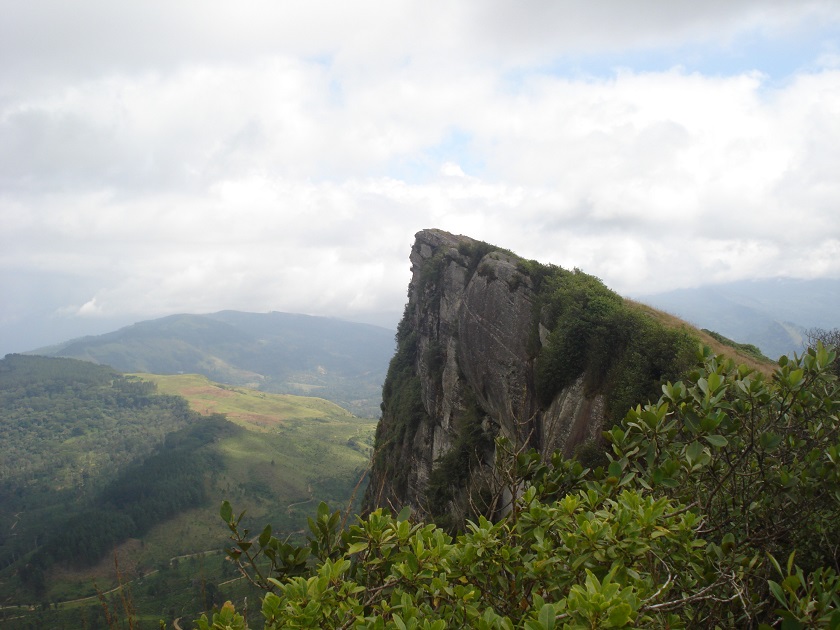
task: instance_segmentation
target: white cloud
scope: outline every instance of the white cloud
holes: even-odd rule
[[[819,25],[839,23],[840,9],[832,0],[791,2],[787,0],[716,0],[699,3],[693,0],[643,0],[631,3],[624,0],[535,0],[525,3],[502,0],[470,0],[431,6],[415,0],[396,0],[386,3],[363,0],[351,3],[332,0],[257,0],[235,4],[221,0],[147,1],[140,4],[115,3],[105,0],[18,2],[4,0],[3,13],[6,18],[0,25],[0,57],[8,60],[3,71],[13,77],[29,81],[62,76],[72,78],[201,64],[238,63],[260,56],[328,57],[355,74],[375,73],[382,68],[408,62],[484,63],[528,66],[559,55],[577,55],[679,46],[687,42],[734,46],[745,33],[779,38]]]
[[[95,297],[90,300],[82,305],[78,310],[77,314],[84,317],[100,315],[102,312],[102,308],[97,302]]]
[[[402,308],[409,271],[407,257],[414,232],[436,226],[493,242],[533,259],[583,268],[622,292],[648,292],[743,277],[840,275],[838,200],[840,196],[840,77],[829,45],[820,46],[809,68],[781,78],[754,70],[712,74],[684,68],[611,70],[598,74],[557,71],[557,61],[597,53],[707,46],[718,54],[757,37],[766,41],[840,23],[835,2],[677,2],[662,3],[450,3],[437,9],[411,2],[336,4],[319,11],[316,3],[255,3],[235,10],[211,3],[147,3],[143,9],[106,3],[54,4],[51,14],[17,2],[0,29],[0,273],[10,276],[22,269],[95,279],[96,294],[61,295],[62,306],[106,315],[218,310],[284,310],[335,315]]]
[[[440,169],[440,174],[446,177],[453,177],[462,178],[467,177],[463,170],[458,164],[451,162],[445,162]]]

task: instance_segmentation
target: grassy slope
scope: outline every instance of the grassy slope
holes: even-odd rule
[[[248,388],[230,386],[212,382],[207,377],[195,374],[175,375],[143,374],[129,375],[144,380],[154,382],[157,386],[159,393],[179,395],[187,399],[193,409],[203,414],[216,413],[226,414],[229,419],[251,430],[270,431],[280,426],[307,420],[322,420],[357,423],[359,419],[337,405],[323,399],[281,394],[272,394]],[[364,423],[373,422],[365,419]]]
[[[221,459],[219,468],[212,476],[210,494],[219,500],[227,499],[240,509],[247,509],[255,527],[270,521],[277,530],[294,531],[303,529],[312,506],[322,499],[337,506],[347,501],[355,485],[368,463],[376,420],[356,418],[337,405],[321,399],[269,393],[217,384],[200,375],[176,375],[166,376],[143,374],[136,377],[156,382],[160,392],[180,395],[187,399],[192,408],[201,413],[225,413],[230,420],[250,430],[237,437],[227,438],[217,445]],[[193,543],[191,551],[209,549],[208,541],[224,541],[226,530],[217,515],[217,502],[210,508],[183,515],[167,526],[151,533],[149,542],[156,542],[165,556],[175,550],[167,532],[173,528],[182,533],[177,537],[191,541],[202,541],[203,545]]]
[[[669,328],[687,330],[693,335],[699,338],[702,343],[709,346],[717,354],[730,357],[737,363],[746,365],[769,376],[777,364],[771,361],[762,361],[732,346],[724,344],[710,335],[679,318],[664,311],[658,310],[645,304],[625,298],[625,302],[630,306],[643,312]]]

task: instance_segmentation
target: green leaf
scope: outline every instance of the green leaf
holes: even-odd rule
[[[787,574],[789,575],[793,573],[793,568],[795,565],[795,556],[796,552],[794,550],[789,556],[786,564]]]
[[[723,383],[723,378],[719,374],[715,373],[710,373],[707,382],[709,391],[716,392],[720,387]]]
[[[797,388],[803,383],[804,379],[804,370],[802,369],[792,370],[788,378],[788,383],[791,388]]]
[[[406,557],[406,563],[409,569],[412,574],[416,574],[419,568],[419,562],[417,558],[414,554],[409,553]]]
[[[225,522],[230,523],[232,519],[232,507],[230,503],[226,500],[222,502],[220,510],[220,516]]]
[[[268,543],[271,537],[272,529],[269,523],[264,529],[260,535],[258,541],[260,547],[265,547]]]
[[[768,553],[767,555],[769,559],[773,566],[779,574],[779,575],[784,576],[784,574],[778,562],[775,558],[775,557]]]
[[[347,554],[350,555],[360,552],[368,548],[368,541],[363,541],[361,542],[357,542],[350,545],[347,551]]]
[[[627,484],[635,478],[636,474],[635,472],[630,472],[625,475],[619,483],[619,487],[627,485]]]
[[[556,613],[553,604],[546,604],[540,609],[539,616],[539,620],[545,630],[553,630],[555,623]]]
[[[613,627],[620,628],[625,627],[629,621],[632,613],[632,609],[630,605],[625,603],[622,603],[612,608],[609,612],[608,618],[611,626]]]
[[[782,582],[782,586],[784,589],[792,594],[796,592],[800,584],[799,578],[795,575],[788,575]]]
[[[763,450],[770,452],[776,450],[782,441],[782,436],[772,432],[764,432],[759,437],[759,443]]]
[[[699,458],[703,451],[703,445],[699,441],[695,441],[686,447],[686,458],[690,466]]]
[[[724,447],[728,445],[728,441],[726,437],[719,435],[710,435],[708,436],[704,436],[704,439],[710,443],[713,446],[720,448]]]

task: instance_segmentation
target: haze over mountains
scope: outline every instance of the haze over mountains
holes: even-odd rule
[[[202,315],[181,314],[142,322],[102,335],[86,337],[33,351],[37,354],[75,358],[109,365],[120,371],[165,374],[190,373],[202,374],[215,381],[273,392],[322,397],[337,403],[359,416],[374,417],[378,415],[382,384],[394,347],[393,330],[335,319],[285,313],[245,313],[234,310]]]
[[[757,346],[769,357],[775,359],[782,355],[802,351],[805,331],[813,327],[831,329],[840,327],[840,279],[813,279],[774,278],[762,280],[750,280],[637,296],[640,301],[683,318],[699,328],[711,329],[741,343],[749,343]]]
[[[229,310],[205,315],[179,314],[141,322],[104,334],[79,338],[31,351],[40,355],[73,357],[108,364],[123,372],[198,373],[218,381],[236,385],[247,385],[271,392],[321,396],[338,403],[359,415],[378,417],[380,389],[393,349],[393,330],[384,327],[330,318],[284,313],[247,313]],[[713,330],[741,343],[755,344],[770,358],[802,351],[805,331],[812,327],[832,329],[840,326],[840,279],[813,279],[774,278],[704,286],[630,297],[683,318],[697,327]]]

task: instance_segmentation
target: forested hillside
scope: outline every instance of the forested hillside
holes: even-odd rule
[[[4,507],[0,517],[0,566],[6,567],[25,558],[32,549],[52,546],[59,531],[66,536],[85,526],[77,517],[89,506],[94,506],[128,468],[166,446],[166,437],[194,423],[197,418],[182,398],[156,395],[152,384],[127,379],[111,368],[73,360],[10,355],[0,362],[0,430],[3,446],[0,452],[0,501]],[[75,551],[63,547],[57,554],[71,562],[88,563],[97,560],[102,547],[81,544],[74,547]],[[114,541],[110,534],[102,534],[109,547]],[[48,564],[47,556],[42,554],[37,566]],[[36,589],[42,587],[37,578],[33,578]]]
[[[127,377],[108,367],[71,359],[10,355],[0,362],[0,430],[3,436],[0,535],[0,617],[3,627],[108,627],[94,587],[109,591],[121,581],[128,583],[140,627],[158,627],[158,621],[193,616],[227,596],[248,594],[247,585],[221,557],[226,527],[213,518],[221,498],[231,498],[248,511],[245,522],[273,521],[279,530],[293,536],[305,526],[308,507],[324,500],[333,506],[346,506],[370,456],[374,425],[325,400],[267,393],[217,384],[197,375]],[[229,412],[232,423],[213,410]],[[196,582],[193,569],[201,570],[201,580]]]
[[[0,516],[0,597],[5,604],[56,598],[57,571],[81,571],[93,567],[125,541],[141,538],[153,528],[188,510],[208,503],[205,475],[212,465],[206,446],[242,430],[220,416],[204,419],[190,409],[182,397],[157,395],[153,384],[127,378],[108,367],[74,360],[11,355],[0,361],[0,431],[4,440],[0,457],[0,503],[4,508]]]
[[[13,355],[0,362],[0,398],[3,420],[1,427],[4,448],[0,456],[0,475],[4,490],[13,492],[22,486],[57,487],[83,493],[95,488],[100,481],[127,463],[151,451],[162,443],[166,433],[183,426],[192,419],[184,399],[153,396],[155,389],[151,384],[125,379],[111,368],[69,360],[47,361],[39,357]]]

